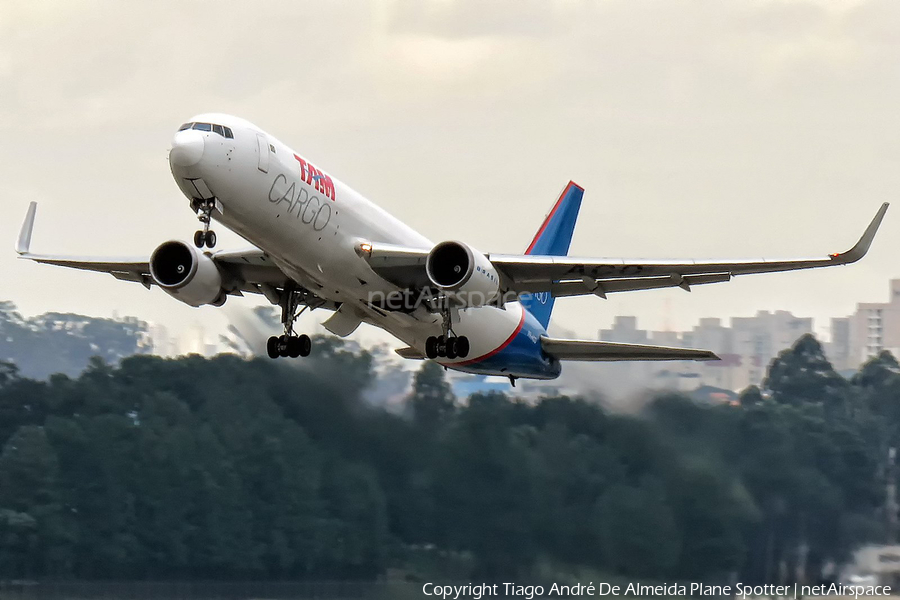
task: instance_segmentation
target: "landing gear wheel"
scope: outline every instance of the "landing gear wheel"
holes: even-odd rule
[[[437,338],[434,336],[430,336],[426,339],[425,346],[425,354],[428,359],[433,359],[437,358],[438,354],[437,349]]]
[[[214,232],[210,231],[211,216],[216,204],[215,198],[201,200],[197,199],[193,200],[191,204],[192,208],[198,213],[198,218],[203,228],[194,234],[194,243],[196,247],[201,248],[205,245],[212,249],[216,244],[216,236]]]
[[[464,336],[457,337],[431,336],[426,339],[425,346],[425,353],[426,357],[432,360],[439,357],[443,357],[451,359],[460,358],[466,358],[470,350],[470,344],[468,338]]]
[[[278,348],[280,357],[286,357],[290,356],[289,352],[289,348],[290,338],[286,335],[282,335],[278,337]]]
[[[299,352],[299,356],[304,357],[309,356],[311,352],[311,340],[309,336],[305,334],[303,334],[296,338],[296,340]]]
[[[454,359],[458,357],[457,350],[457,338],[451,337],[446,340],[445,351],[446,357],[449,359]]]
[[[267,353],[270,358],[287,357],[295,358],[308,356],[311,351],[311,340],[307,334],[297,336],[289,335],[273,336],[268,338],[266,346]]]
[[[456,339],[456,353],[459,358],[465,358],[469,355],[470,346],[468,338],[465,336],[461,336]]]
[[[274,359],[279,357],[279,347],[278,349],[279,340],[277,336],[272,336],[268,338],[266,346],[267,353],[270,358]]]

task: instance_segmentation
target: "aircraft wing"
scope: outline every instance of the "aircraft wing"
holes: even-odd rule
[[[415,289],[421,289],[431,285],[426,273],[426,260],[430,249],[401,246],[381,243],[363,243],[357,253],[366,260],[373,271],[386,280],[402,288]]]
[[[560,295],[571,295],[575,292],[602,294],[609,292],[677,286],[690,290],[690,285],[726,281],[735,275],[779,272],[848,264],[858,261],[866,254],[882,221],[889,204],[884,202],[858,241],[850,250],[821,257],[786,259],[712,260],[657,260],[589,259],[549,256],[490,255],[491,262],[511,280],[513,289],[519,292],[556,292]]]
[[[154,283],[149,267],[149,258],[141,257],[94,257],[39,254],[30,252],[30,247],[37,205],[36,202],[31,202],[16,245],[16,250],[20,258],[31,260],[40,263],[111,274],[118,279],[140,283],[149,289]],[[266,253],[254,246],[243,250],[214,252],[211,256],[223,274],[223,280],[230,282],[231,294],[245,292],[266,294],[269,289],[283,286],[289,279],[271,260]]]
[[[544,351],[559,360],[572,361],[644,361],[689,360],[701,361],[720,360],[712,351],[672,347],[587,340],[561,339],[542,337],[541,342]]]
[[[735,275],[779,272],[849,264],[858,261],[867,253],[889,205],[884,202],[857,243],[850,250],[818,257],[785,259],[750,259],[676,260],[600,258],[578,258],[563,256],[489,254],[488,258],[502,275],[504,289],[518,294],[548,292],[556,297],[593,294],[603,297],[608,293],[670,287],[680,287],[688,291],[694,285],[729,281]],[[404,287],[424,287],[429,285],[424,265],[429,250],[370,244],[365,251],[373,270],[386,279]]]

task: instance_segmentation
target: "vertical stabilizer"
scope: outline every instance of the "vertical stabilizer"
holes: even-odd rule
[[[525,252],[526,255],[537,255],[564,256],[568,253],[583,196],[584,190],[578,185],[570,181],[564,189],[546,217]],[[522,299],[523,304],[545,328],[548,326],[555,299],[547,292],[533,295]]]

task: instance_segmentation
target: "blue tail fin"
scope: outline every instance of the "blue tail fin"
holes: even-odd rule
[[[567,255],[584,193],[583,188],[570,181],[563,191],[543,222],[526,251],[525,255],[540,255],[563,256]],[[555,300],[549,292],[523,297],[522,303],[529,312],[546,328],[549,323]]]

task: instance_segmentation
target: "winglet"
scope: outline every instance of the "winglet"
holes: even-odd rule
[[[830,255],[837,263],[846,264],[856,262],[865,256],[868,251],[889,206],[889,203],[884,202],[869,225],[857,243],[849,250],[842,253],[837,253]]]
[[[16,245],[16,251],[19,255],[23,255],[29,252],[37,205],[33,200],[30,204],[24,221]]]

